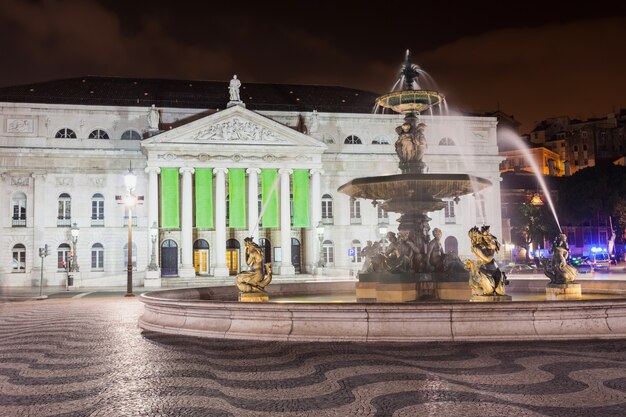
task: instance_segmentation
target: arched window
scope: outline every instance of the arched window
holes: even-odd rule
[[[22,244],[17,244],[13,246],[12,253],[12,272],[17,272],[21,273],[25,272],[26,252],[26,247]]]
[[[209,249],[209,243],[204,239],[199,239],[194,242],[193,249],[196,250],[205,249]]]
[[[443,137],[439,142],[439,146],[455,146],[455,143],[451,138],[447,137]]]
[[[361,222],[360,201],[353,197],[351,197],[350,200],[350,220],[351,224],[361,224]]]
[[[91,139],[109,139],[109,137],[107,133],[104,130],[100,129],[96,129],[89,134],[88,138]]]
[[[347,139],[344,140],[344,144],[362,144],[362,142],[360,138],[358,136],[354,135],[351,135],[345,138]]]
[[[127,130],[123,132],[121,136],[121,140],[141,140],[141,136],[137,131],[133,130]]]
[[[104,270],[104,249],[103,245],[99,243],[95,243],[91,249],[91,270]]]
[[[329,240],[324,240],[322,246],[322,252],[323,260],[324,264],[330,264],[334,263],[334,247],[333,242]]]
[[[77,138],[77,137],[76,133],[72,130],[68,128],[62,128],[55,134],[55,138]]]
[[[137,270],[137,246],[135,242],[132,242],[132,262],[133,270]],[[127,269],[128,263],[128,243],[125,243],[123,247],[123,264],[125,269]]]
[[[95,226],[104,226],[104,198],[102,194],[97,193],[92,196],[92,206],[91,223],[92,227]]]
[[[446,254],[451,253],[458,254],[458,240],[453,236],[447,236],[444,242],[444,250]]]
[[[361,262],[361,252],[362,248],[361,243],[359,240],[353,240],[352,243],[351,249],[353,254],[351,257],[351,259],[353,263],[357,262]]]
[[[14,194],[12,200],[12,207],[13,211],[12,220],[12,227],[26,227],[26,204],[27,198],[25,194],[21,192],[17,192],[19,193]]]
[[[388,139],[383,136],[378,136],[372,140],[372,144],[379,144],[381,145],[385,144],[389,144]]]
[[[58,212],[57,223],[58,227],[63,227],[67,226],[69,227],[71,223],[71,199],[70,195],[66,193],[62,193],[58,199]]]
[[[71,250],[69,244],[63,243],[58,246],[57,253],[57,266],[58,270],[66,270],[69,266],[69,256]]]
[[[321,209],[322,222],[325,224],[333,224],[333,201],[331,195],[325,193],[322,197],[322,211]]]

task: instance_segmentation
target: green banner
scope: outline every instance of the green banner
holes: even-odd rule
[[[212,178],[213,174],[211,168],[195,168],[195,227],[207,229],[213,228],[213,193]]]
[[[161,168],[161,228],[179,228],[179,168]]]
[[[228,172],[229,182],[229,228],[246,228],[246,220],[245,175],[245,168],[229,168]]]
[[[277,169],[262,169],[261,172],[262,200],[262,217],[261,222],[263,228],[279,227],[278,192]]]
[[[304,227],[306,228],[310,226],[309,221],[309,170],[305,169],[293,169],[293,227]]]

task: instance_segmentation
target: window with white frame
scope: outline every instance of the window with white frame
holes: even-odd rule
[[[361,247],[361,242],[358,240],[353,240],[352,243],[351,249],[352,249],[354,254],[355,255],[351,256],[351,261],[354,263],[358,263],[362,261],[361,255],[362,245]]]
[[[69,258],[71,251],[70,245],[65,243],[58,246],[57,253],[57,266],[58,270],[66,270],[69,265]]]
[[[55,134],[55,138],[77,138],[77,137],[76,133],[72,130],[68,128],[62,128]]]
[[[322,214],[321,212],[322,218],[322,222],[325,224],[332,224],[333,220],[333,201],[331,195],[325,193],[322,197]]]
[[[62,193],[58,199],[58,209],[57,226],[70,226],[71,220],[71,199],[70,195],[66,193]]]
[[[386,137],[382,136],[378,136],[372,140],[372,144],[379,145],[389,144],[389,143]]]
[[[104,130],[100,129],[96,129],[89,134],[88,138],[91,139],[109,139],[109,137],[107,133]]]
[[[377,207],[377,213],[378,223],[389,223],[389,221],[388,212],[387,212],[382,208],[381,204],[378,204]]]
[[[344,140],[344,144],[362,144],[362,142],[360,138],[358,136],[354,135],[351,135],[345,138],[347,139]]]
[[[352,224],[360,224],[361,222],[360,200],[359,202],[355,197],[351,197],[350,200],[350,220]]]
[[[324,240],[322,246],[322,252],[323,260],[325,264],[330,264],[334,263],[334,247],[333,242],[329,240]]]
[[[121,134],[121,140],[141,140],[141,136],[137,131],[133,130],[127,130]]]
[[[446,208],[445,206],[444,211],[445,223],[448,224],[455,224],[456,222],[455,209],[455,202],[453,201],[446,201]]]
[[[101,193],[97,193],[92,196],[91,207],[91,226],[104,226],[104,197]]]
[[[12,253],[12,272],[16,272],[21,273],[25,272],[26,254],[26,247],[22,244],[17,244],[13,246]]]
[[[137,268],[137,247],[134,241],[132,244],[132,265],[134,270],[138,269]],[[128,243],[125,243],[123,247],[123,262],[124,268],[127,268],[128,264]]]
[[[91,249],[91,270],[104,270],[104,249],[103,245],[99,243],[95,243]]]
[[[25,194],[21,192],[19,192],[13,195],[12,202],[12,227],[26,227],[26,204],[27,198]]]

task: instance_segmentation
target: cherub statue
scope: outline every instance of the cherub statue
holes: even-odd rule
[[[550,252],[552,255],[551,260],[544,261],[544,274],[550,278],[550,284],[569,284],[574,282],[577,277],[578,271],[572,266],[567,264],[567,259],[569,256],[569,247],[567,241],[567,236],[564,234],[559,234],[554,240]]]
[[[414,135],[411,131],[411,123],[406,122],[396,128],[396,133],[398,133],[398,138],[395,144],[396,153],[397,153],[400,159],[401,163],[409,163],[413,162],[416,158],[416,146],[415,142]]]
[[[443,271],[444,263],[444,252],[443,248],[441,244],[442,232],[440,228],[434,228],[432,232],[434,238],[428,243],[426,257],[426,263],[428,271]]]
[[[263,262],[264,258],[262,249],[249,237],[244,239],[244,244],[246,248],[246,263],[250,266],[250,270],[242,272],[236,276],[236,284],[241,293],[265,292],[264,288],[269,285],[272,279],[272,273],[270,263],[265,264],[265,275],[263,275]]]
[[[470,260],[465,260],[465,269],[470,271],[470,277],[469,284],[473,295],[477,296],[492,295],[506,295],[504,285],[508,283],[505,273],[500,270],[494,258],[500,247],[496,237],[491,234],[489,230],[489,226],[482,226],[482,228],[472,227],[468,233],[471,243],[471,251],[479,258],[477,262]]]
[[[417,126],[415,136],[414,134],[415,152],[415,161],[422,161],[425,151],[427,147],[427,143],[424,131],[427,125],[423,123],[419,123]]]

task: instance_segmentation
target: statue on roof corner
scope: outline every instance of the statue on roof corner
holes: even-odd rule
[[[158,109],[156,108],[154,104],[153,103],[150,109],[149,109],[147,117],[148,121],[149,129],[155,131],[155,130],[159,130],[159,123],[160,117]]]
[[[234,75],[229,84],[229,88],[230,100],[232,102],[239,102],[241,101],[240,96],[240,91],[241,83],[239,79],[238,80],[237,75]]]

